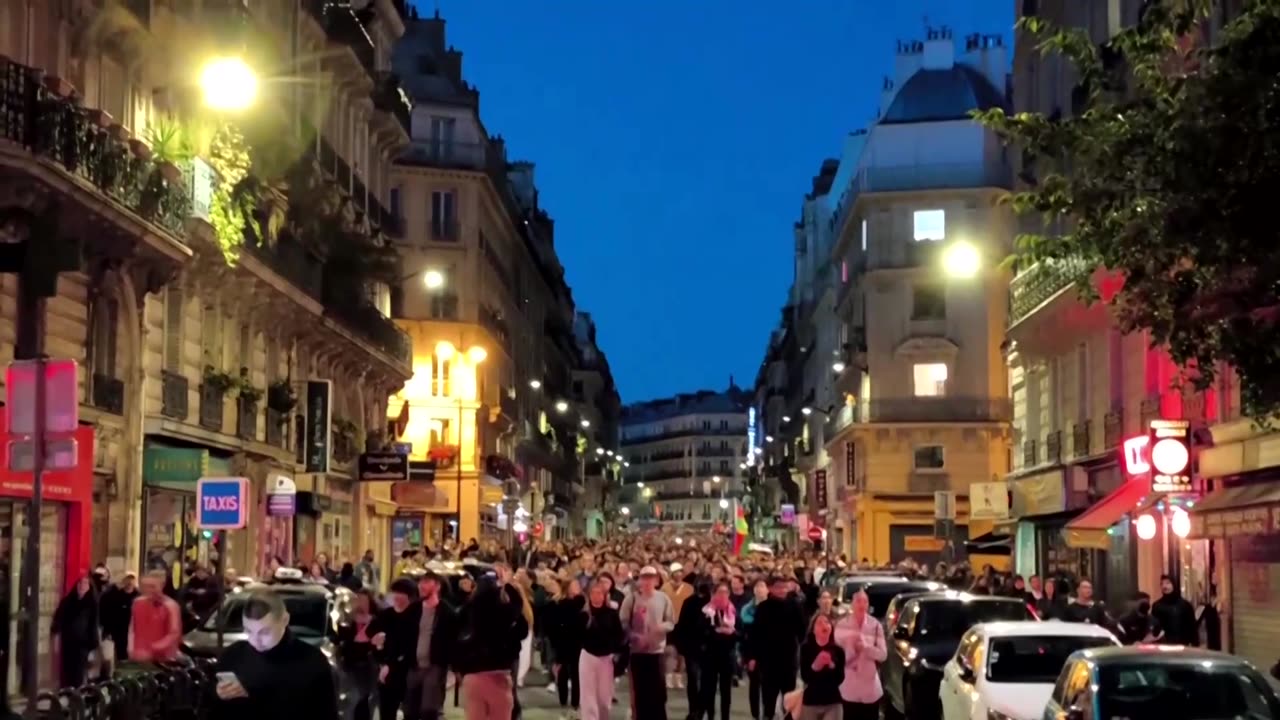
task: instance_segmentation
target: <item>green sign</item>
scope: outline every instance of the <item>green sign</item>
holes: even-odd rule
[[[150,485],[194,485],[200,478],[208,475],[210,458],[208,450],[160,447],[146,447],[144,451],[143,472],[144,483]]]

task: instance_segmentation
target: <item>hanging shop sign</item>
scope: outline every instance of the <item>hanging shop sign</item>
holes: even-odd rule
[[[246,524],[246,510],[248,502],[249,482],[246,478],[200,478],[197,483],[197,505],[196,525],[201,529],[223,530],[244,528]]]
[[[819,513],[828,509],[828,503],[827,472],[825,469],[815,470],[814,478],[815,506]]]
[[[328,380],[308,380],[306,390],[305,471],[309,473],[329,473],[331,456],[332,382]]]
[[[268,487],[266,508],[268,516],[286,518],[296,516],[297,508],[297,487],[293,480],[283,475],[275,475],[268,478]]]
[[[1150,424],[1151,433],[1148,457],[1152,472],[1152,489],[1153,493],[1175,494],[1193,492],[1191,467],[1190,423],[1185,420],[1153,420]]]
[[[1010,509],[1010,495],[1007,483],[1003,482],[991,482],[987,483],[971,483],[970,488],[970,517],[976,519],[989,519],[996,520],[1008,518]]]
[[[407,454],[382,452],[378,453],[362,453],[358,459],[358,479],[362,482],[387,482],[406,481],[410,479],[410,466]]]

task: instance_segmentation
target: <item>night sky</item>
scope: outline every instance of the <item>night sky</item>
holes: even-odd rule
[[[437,6],[447,22],[447,40],[464,54],[463,75],[481,91],[481,116],[489,132],[505,136],[510,158],[534,161],[541,202],[556,220],[556,245],[579,309],[593,314],[624,403],[699,389],[723,389],[732,374],[739,386],[750,387],[792,279],[792,225],[822,158],[839,156],[844,136],[873,119],[883,76],[891,73],[897,39],[922,39],[925,23],[950,26],[958,39],[971,32],[1012,34],[1012,0],[800,0],[792,3],[731,0],[416,0],[420,14],[430,15]]]

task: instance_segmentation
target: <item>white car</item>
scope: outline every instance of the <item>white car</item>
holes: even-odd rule
[[[944,720],[1039,720],[1042,716],[1062,667],[1071,653],[1082,649],[1121,645],[1116,637],[1106,629],[1092,624],[1055,621],[1030,622],[998,622],[975,625],[962,638],[955,655],[944,667],[939,693]]]

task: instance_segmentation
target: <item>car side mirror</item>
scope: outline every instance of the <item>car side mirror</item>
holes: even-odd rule
[[[1064,716],[1065,720],[1084,720],[1084,710],[1078,706],[1071,706],[1066,712]]]
[[[894,628],[892,635],[895,640],[905,640],[909,639],[908,629],[903,626],[898,626]]]

